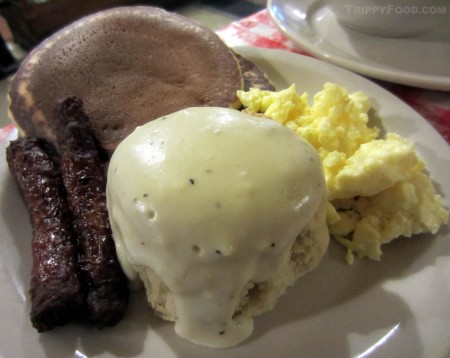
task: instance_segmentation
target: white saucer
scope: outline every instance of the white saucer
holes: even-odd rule
[[[408,38],[392,38],[372,36],[349,29],[339,24],[331,11],[322,0],[268,0],[268,8],[270,16],[276,25],[296,46],[311,53],[319,58],[356,72],[376,79],[423,88],[450,91],[450,22],[432,32],[421,36]]]

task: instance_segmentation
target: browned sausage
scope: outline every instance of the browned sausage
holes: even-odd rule
[[[86,289],[86,297],[89,314],[93,322],[100,328],[116,324],[124,315],[128,299],[128,282],[120,267],[117,257],[111,231],[106,204],[106,178],[104,172],[104,166],[100,158],[90,126],[89,120],[82,107],[82,103],[78,98],[70,97],[63,101],[57,108],[55,112],[58,125],[56,129],[63,180],[68,196],[68,201],[74,217],[74,226],[79,239],[78,243],[80,252],[79,259],[83,283]]]
[[[81,295],[81,289],[76,262],[77,258],[76,239],[72,224],[71,214],[65,196],[65,192],[59,168],[52,160],[46,149],[46,144],[41,140],[26,138],[21,138],[11,143],[6,152],[11,173],[17,182],[24,200],[29,212],[33,235],[32,242],[32,252],[33,262],[30,292],[31,298],[31,320],[34,327],[40,332],[49,330],[59,325],[64,325],[80,312],[82,300]]]

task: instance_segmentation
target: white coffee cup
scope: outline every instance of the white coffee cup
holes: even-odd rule
[[[450,19],[450,1],[446,0],[326,0],[327,4],[341,24],[355,30],[373,35],[395,37],[404,37],[420,35],[428,32],[434,29]]]

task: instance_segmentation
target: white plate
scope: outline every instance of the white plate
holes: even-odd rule
[[[338,23],[333,14],[322,0],[268,0],[268,6],[269,14],[278,28],[298,47],[305,50],[322,59],[366,76],[391,82],[424,88],[450,91],[450,68],[449,64],[450,52],[450,23],[445,24],[440,28],[427,34],[418,37],[404,38],[392,38],[372,36],[348,29]]]
[[[223,350],[215,350],[199,347],[180,338],[174,333],[172,324],[153,317],[151,310],[146,307],[141,293],[135,294],[130,306],[130,313],[117,327],[98,331],[76,323],[44,334],[38,334],[32,329],[28,319],[29,307],[27,291],[31,266],[30,246],[31,232],[26,211],[2,155],[0,159],[1,260],[0,293],[0,356],[17,358],[30,356],[31,352],[33,357],[102,357],[113,356],[136,357],[276,357],[325,357],[374,356],[417,357],[446,357],[450,351],[450,251],[448,226],[437,235],[424,235],[411,239],[400,239],[386,248],[381,263],[358,259],[352,267],[344,263],[344,250],[334,242],[320,267],[304,277],[281,298],[274,310],[255,319],[255,330],[252,337],[237,347]],[[368,94],[382,117],[386,128],[399,133],[415,142],[448,206],[450,201],[450,185],[448,179],[450,160],[450,147],[427,122],[409,107],[381,88],[366,79],[321,61],[286,52],[238,47],[238,51],[261,66],[280,89],[294,81],[299,91],[314,93],[320,90],[325,82],[330,81],[346,86],[349,91],[362,90]],[[5,139],[1,144],[2,153],[7,143]]]

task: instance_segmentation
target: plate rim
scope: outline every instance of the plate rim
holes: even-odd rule
[[[277,28],[290,40],[301,49],[308,51],[315,56],[328,62],[369,77],[376,79],[399,84],[427,89],[445,91],[450,91],[450,76],[430,75],[408,71],[389,69],[370,64],[357,62],[356,60],[347,59],[336,53],[332,53],[326,49],[322,49],[316,46],[305,37],[301,39],[292,32],[287,24],[278,18],[274,9],[276,5],[281,4],[278,9],[285,13],[283,9],[285,2],[278,0],[268,0],[267,5],[268,12],[271,19]],[[300,0],[308,5],[307,7],[319,5],[326,6],[322,0]]]

